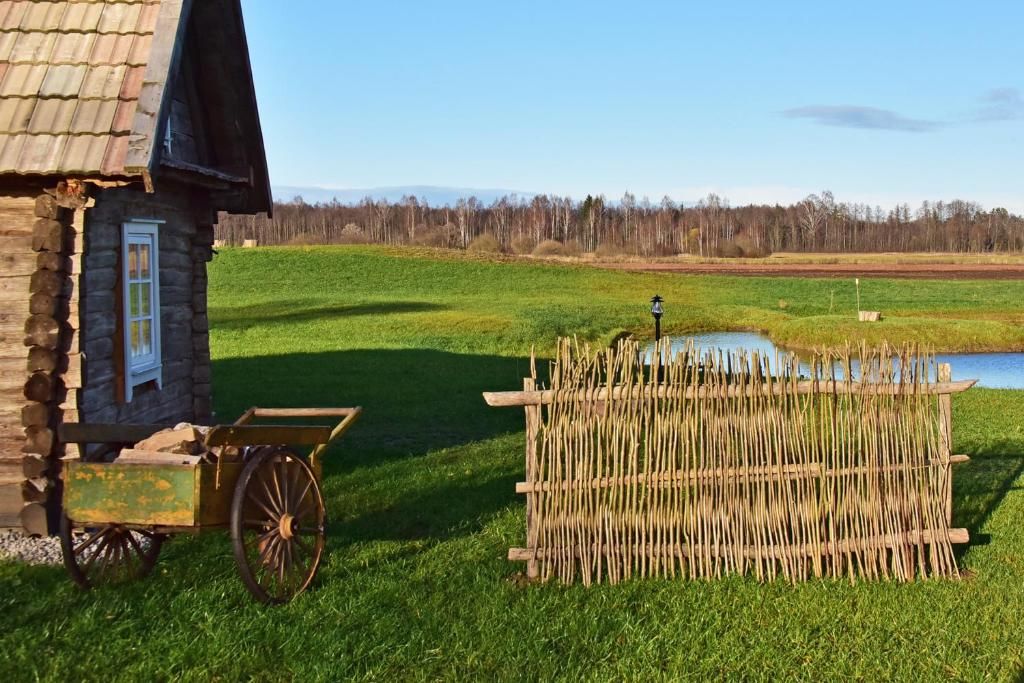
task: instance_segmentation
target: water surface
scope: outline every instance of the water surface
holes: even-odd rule
[[[954,380],[977,379],[980,387],[1012,389],[1024,389],[1024,353],[954,353],[950,354],[936,354],[936,362],[950,363]],[[691,340],[698,349],[720,349],[725,352],[743,349],[749,352],[756,351],[762,357],[768,359],[770,369],[774,370],[777,351],[786,352],[762,334],[752,332],[707,332],[672,339],[672,353],[683,350]],[[802,362],[801,369],[809,374],[809,369]],[[653,343],[648,346],[648,354],[653,353]]]

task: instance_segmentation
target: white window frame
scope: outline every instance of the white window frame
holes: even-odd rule
[[[166,221],[149,219],[133,219],[122,224],[121,247],[122,313],[125,402],[131,402],[135,387],[154,380],[158,388],[162,390],[162,360],[160,308],[159,226]],[[150,315],[132,318],[130,300],[132,282],[129,276],[129,246],[134,244],[148,245],[150,257]],[[131,353],[131,322],[151,318],[152,353],[143,358],[133,359]]]

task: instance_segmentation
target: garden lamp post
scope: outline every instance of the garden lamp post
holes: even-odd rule
[[[661,333],[660,326],[660,322],[663,312],[663,308],[662,304],[663,300],[657,293],[651,300],[651,313],[655,320],[655,342],[660,341]]]

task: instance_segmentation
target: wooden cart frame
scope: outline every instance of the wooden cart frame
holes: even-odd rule
[[[84,588],[103,583],[114,583],[143,576],[151,570],[166,535],[229,529],[239,574],[255,598],[268,603],[285,603],[310,585],[319,567],[324,548],[326,520],[320,484],[322,458],[327,449],[349,429],[362,412],[362,408],[253,408],[246,411],[234,424],[211,427],[204,445],[219,457],[216,463],[112,462],[66,461],[61,536],[65,564],[73,580]],[[167,426],[158,425],[67,424],[60,427],[60,439],[67,444],[102,444],[114,449],[133,445]],[[333,427],[307,424],[256,424],[262,420],[335,419]],[[312,447],[305,457],[293,448]]]

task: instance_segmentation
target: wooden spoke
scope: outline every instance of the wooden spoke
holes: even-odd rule
[[[83,572],[87,573],[99,558],[107,554],[110,541],[110,537],[108,534],[104,534],[103,540],[88,560],[83,568]]]
[[[258,559],[261,565],[268,566],[271,564],[271,559],[274,555],[278,543],[276,537],[272,537],[267,540],[263,548],[260,550]]]
[[[285,513],[289,512],[291,508],[290,504],[289,477],[289,469],[287,461],[287,456],[282,456],[276,463],[275,471],[280,482],[281,501],[282,505],[281,512]]]
[[[285,512],[285,505],[280,483],[278,476],[277,469],[273,464],[272,460],[268,469],[273,485],[273,490],[276,496],[275,500],[277,504],[276,508],[281,515]]]
[[[104,546],[104,551],[98,569],[100,574],[104,574],[106,572],[114,553],[114,541],[113,534],[110,534],[107,541]]]
[[[268,542],[273,539],[279,535],[279,529],[275,527],[271,529],[258,537],[257,542],[260,543]]]
[[[130,530],[126,535],[126,539],[131,545],[139,558],[145,557],[146,553],[137,540],[134,535]]]
[[[275,509],[273,510],[261,500],[259,498],[255,492],[250,492],[247,497],[248,500],[255,503],[259,507],[272,519],[277,518],[281,513]]]
[[[308,479],[300,495],[296,498],[292,504],[292,509],[301,510],[295,514],[300,517],[306,516],[300,511],[306,508],[304,504],[306,497],[314,483],[313,479]]]
[[[288,506],[289,510],[295,510],[306,494],[312,482],[308,480],[301,493],[295,498],[295,492],[299,491],[303,472],[302,468],[296,463],[289,468],[291,476],[289,486],[290,495],[288,501]]]
[[[130,574],[129,569],[130,559],[124,531],[117,536],[117,544],[115,548],[115,560],[112,567],[112,575],[115,580],[122,580]]]
[[[256,475],[261,485],[262,490],[265,495],[264,501],[272,508],[272,512],[267,513],[275,516],[281,514],[282,509],[274,495],[274,491],[264,478],[262,470]],[[256,494],[257,488],[253,486],[253,490],[249,497],[257,501]]]
[[[74,548],[74,554],[78,555],[83,552],[95,542],[106,534],[108,528],[101,528],[93,533],[88,539]]]

